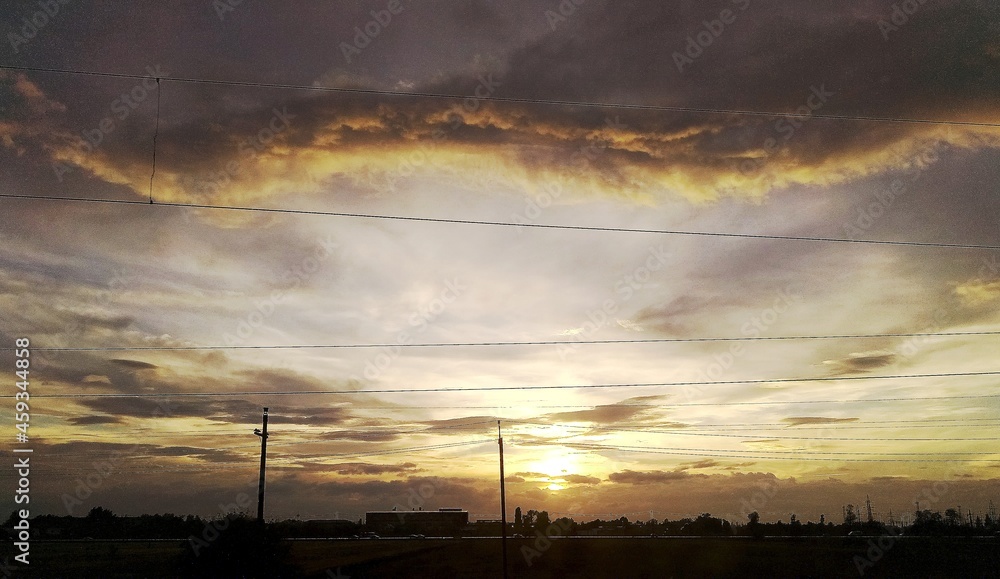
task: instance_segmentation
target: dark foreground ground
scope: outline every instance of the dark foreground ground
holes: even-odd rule
[[[905,537],[889,541],[883,536],[880,550],[877,539],[859,538],[780,538],[755,540],[739,538],[573,538],[535,544],[535,538],[509,540],[510,578],[827,577],[1000,577],[1000,540]],[[501,552],[499,539],[436,539],[384,540],[302,540],[288,542],[288,562],[299,569],[292,576],[320,578],[472,578],[501,576]],[[109,541],[37,542],[32,544],[30,572],[15,566],[14,576],[55,577],[155,577],[228,576],[217,567],[209,571],[190,566],[180,569],[184,548],[180,542],[113,542]],[[230,568],[239,572],[230,576],[275,576],[255,565],[239,570],[242,557],[236,553]],[[6,544],[2,556],[10,556],[10,544]]]

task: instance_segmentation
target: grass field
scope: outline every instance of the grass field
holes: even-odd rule
[[[508,546],[510,578],[821,577],[1000,577],[1000,541],[912,537],[896,540],[883,551],[875,551],[866,538],[837,539],[823,538],[788,539],[634,538],[583,538],[554,540],[543,549],[536,549],[535,539],[510,539]],[[496,539],[426,540],[316,540],[291,542],[289,562],[300,568],[299,576],[307,577],[376,578],[463,578],[500,577],[500,541]],[[192,576],[178,571],[176,564],[183,550],[182,542],[36,542],[32,549],[31,577],[169,577]],[[521,550],[529,549],[530,566]]]

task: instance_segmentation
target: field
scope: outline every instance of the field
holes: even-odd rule
[[[877,539],[781,538],[755,540],[738,538],[583,538],[559,539],[535,545],[536,539],[511,539],[508,544],[510,578],[815,577],[1000,577],[1000,541],[906,537],[887,543],[883,537],[884,551],[871,549]],[[340,540],[305,540],[289,542],[289,562],[297,566],[304,577],[376,578],[395,577],[472,578],[501,576],[500,540],[486,539]],[[33,544],[31,575],[50,577],[176,577],[192,575],[180,572],[176,564],[183,550],[181,541],[153,542],[40,542]],[[522,548],[532,558],[528,565]]]

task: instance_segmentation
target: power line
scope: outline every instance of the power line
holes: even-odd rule
[[[152,204],[154,203],[152,195],[153,191],[153,186],[156,168],[156,155],[157,149],[156,145],[159,130],[160,118],[160,109],[161,95],[162,91],[160,85],[160,78],[156,78],[156,86],[157,90],[156,107],[155,128],[152,143],[151,171],[149,185],[149,203]]]
[[[135,394],[125,393],[100,393],[40,394],[33,397],[50,399],[75,398],[176,398],[268,396],[333,395],[369,394],[442,393],[542,390],[634,388],[646,387],[710,386],[721,385],[793,383],[908,379],[998,376],[1000,371],[962,372],[865,376],[852,376],[701,381],[645,383],[509,386],[498,386],[455,388],[434,387],[428,388],[406,388],[363,390],[303,390],[279,391],[189,392]],[[971,399],[1000,397],[1000,393],[987,395],[951,396],[919,398],[911,398],[911,400],[950,399]],[[900,399],[883,398],[878,399],[826,401],[831,402],[864,402]],[[15,398],[14,393],[0,398]],[[777,403],[796,403],[790,401]]]
[[[669,430],[649,429],[633,429],[599,426],[588,427],[554,423],[540,423],[512,420],[512,423],[565,428],[577,430],[622,432],[646,434],[668,434],[676,436],[690,436],[735,438],[746,439],[755,437],[742,434],[691,432],[684,429]],[[798,440],[831,441],[887,442],[914,442],[919,441],[923,442],[942,441],[950,442],[993,441],[1000,440],[1000,437],[943,438],[869,438],[847,437],[814,437],[800,436],[766,435],[767,440]]]
[[[321,457],[306,457],[310,460],[336,458],[340,459],[349,458],[361,458],[390,455],[429,450],[439,450],[484,444],[494,442],[490,439],[479,439],[468,441],[443,443],[428,445],[370,451],[325,454]],[[190,458],[191,455],[167,456],[154,455],[150,453],[144,453],[148,456],[124,457],[130,460],[141,458],[179,459]],[[235,465],[246,464],[243,462],[227,461],[225,462],[211,462],[205,466],[219,465],[223,467],[227,465]],[[39,457],[65,456],[80,455],[78,452],[67,455],[52,454],[48,453],[40,454]],[[305,460],[292,457],[280,457],[270,459],[274,461]],[[297,445],[305,443],[285,443],[279,446]],[[260,447],[256,444],[244,446],[238,448]],[[256,464],[249,463],[249,467],[257,468]],[[248,459],[252,457],[251,453],[247,455]],[[92,471],[95,469],[91,468],[86,470]],[[114,472],[121,472],[116,468]],[[220,449],[226,451],[232,449]],[[66,461],[60,460],[60,464]]]
[[[1000,463],[999,459],[971,458],[938,459],[920,458],[855,458],[839,456],[833,457],[827,455],[842,454],[858,457],[863,455],[878,456],[972,455],[984,453],[872,453],[861,452],[849,453],[817,452],[802,457],[802,451],[751,451],[681,448],[599,444],[576,442],[563,442],[551,443],[535,442],[527,444],[515,444],[515,446],[550,446],[555,445],[587,450],[631,452],[703,458],[716,458],[794,461],[799,462],[862,462],[885,463]],[[256,465],[237,462],[184,467],[169,467],[139,470],[114,470],[120,474],[158,474],[174,472],[209,472],[243,467],[249,469]],[[494,442],[485,439],[425,447],[415,447],[361,454],[351,453],[333,456],[351,457],[376,456],[404,453],[411,453],[424,450],[437,450],[485,444]],[[43,468],[39,471],[47,475],[77,476],[84,473],[94,472],[92,468],[72,471],[50,471]],[[287,470],[300,465],[286,463],[275,466]],[[0,476],[16,476],[16,473],[2,472]],[[775,456],[778,454],[794,454],[797,456]],[[324,466],[317,463],[310,464]]]
[[[829,430],[924,428],[953,429],[997,428],[995,424],[982,424],[981,422],[1000,422],[1000,418],[968,418],[964,419],[936,419],[918,420],[854,421],[847,423],[818,423],[812,424],[758,423],[691,424],[675,428],[687,432],[739,431],[746,430],[772,430],[776,431]],[[100,443],[127,435],[141,436],[145,439],[162,438],[194,438],[245,433],[247,428],[210,430],[199,432],[172,433],[152,432],[149,427],[116,429],[105,434],[55,435],[35,434],[34,441],[70,440],[75,442]],[[411,434],[434,434],[442,430],[482,424],[492,424],[496,421],[492,420],[449,426],[437,426],[414,430],[401,431],[388,428],[384,430],[372,429],[361,431],[352,430],[317,432],[306,430],[284,430],[285,435],[324,436],[339,434],[348,434],[343,438],[332,438],[321,441],[332,443],[371,437],[396,436]],[[538,423],[516,419],[503,418],[513,423],[551,425],[555,423]],[[653,426],[659,431],[676,429]],[[224,447],[205,450],[229,450]],[[643,406],[650,409],[656,406]],[[620,405],[605,405],[615,407]]]
[[[609,108],[627,110],[694,113],[739,116],[758,116],[788,118],[800,117],[801,113],[739,109],[726,109],[630,103],[579,101],[489,95],[483,96],[476,95],[476,99],[484,102],[589,108]],[[404,92],[379,89],[348,88],[261,82],[183,77],[169,77],[161,80],[167,82],[308,91],[403,98],[446,99],[465,99],[470,95],[411,91]],[[811,118],[871,122],[922,124],[994,128],[1000,127],[1000,123],[928,119],[924,118],[886,117],[813,113]],[[142,80],[149,77],[145,75],[37,67],[2,65],[0,69],[34,72]]]
[[[962,456],[983,456],[991,453],[958,451],[954,452],[888,452],[854,451],[845,452],[829,451],[814,451],[805,449],[787,450],[751,450],[729,449],[697,448],[685,447],[669,447],[669,450],[684,451],[722,453],[757,454],[792,454],[800,457],[804,452],[808,452],[812,455],[877,456],[919,456],[932,455],[949,456],[953,455]],[[526,443],[519,443],[515,441],[514,446],[546,446],[555,444],[573,448],[581,444],[592,444],[590,443],[579,443],[571,441],[551,441],[547,442],[541,441],[534,441]],[[624,445],[628,448],[646,448],[644,447]]]
[[[163,207],[205,209],[301,215],[445,224],[472,225],[594,232],[608,232],[745,239],[882,245],[890,246],[961,249],[1000,250],[1000,246],[933,242],[877,240],[760,234],[650,229],[534,223],[520,223],[480,220],[352,213],[314,210],[227,205],[212,205],[176,202],[155,202],[154,206]],[[0,198],[89,203],[150,206],[146,201],[85,198],[81,197],[24,195],[3,193]]]
[[[950,463],[985,462],[996,463],[1000,461],[993,459],[921,459],[917,458],[909,459],[845,458],[801,457],[786,457],[759,455],[741,455],[726,453],[689,452],[677,451],[667,448],[606,445],[582,443],[574,443],[569,446],[595,450],[607,450],[629,452],[698,457],[744,459],[750,458],[760,460],[781,460],[803,462],[811,462],[815,461],[830,462],[918,463]]]
[[[332,349],[420,348],[483,347],[526,346],[591,345],[678,343],[769,341],[853,339],[871,339],[924,337],[999,336],[1000,331],[974,331],[970,332],[930,332],[908,333],[852,334],[783,336],[753,336],[631,339],[621,340],[565,340],[531,341],[457,342],[441,343],[375,343],[353,344],[240,345],[182,346],[147,346],[33,347],[34,351],[53,352],[118,352],[169,351],[236,350]],[[0,351],[14,351],[15,347],[0,347]]]
[[[388,428],[380,430],[373,429],[360,431],[326,431],[320,432],[296,430],[285,430],[268,433],[274,436],[300,435],[314,437],[318,437],[340,434],[349,434],[349,437],[337,439],[310,440],[303,442],[271,443],[268,447],[282,446],[296,444],[332,444],[352,441],[356,438],[395,436],[427,434],[437,434],[447,430],[466,428],[487,424],[492,424],[496,421],[492,420],[470,422],[451,425],[431,426],[418,429],[402,430]],[[188,432],[176,434],[157,433],[155,437],[169,438],[183,438],[217,436],[221,435],[247,433],[246,428],[226,430],[216,430],[199,433]],[[103,441],[82,440],[71,435],[63,436],[49,436],[35,434],[34,441],[63,440],[67,439],[76,442],[83,442],[99,444]],[[207,452],[216,451],[226,451],[259,446],[254,444],[232,447],[199,449]],[[115,430],[114,435],[121,436],[130,432],[139,432],[143,439],[154,438],[147,430],[140,430],[124,431]],[[74,452],[65,454],[53,453],[45,453],[46,456],[73,456]]]

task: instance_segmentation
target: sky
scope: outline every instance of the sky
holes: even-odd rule
[[[172,513],[216,516],[257,485],[262,407],[269,407],[266,518],[357,519],[369,510],[463,507],[475,518],[499,517],[497,420],[503,431],[508,515],[518,506],[578,518],[676,519],[707,512],[743,523],[753,509],[765,520],[840,520],[843,507],[870,499],[879,518],[904,517],[917,507],[984,513],[1000,498],[996,348],[1000,323],[1000,107],[1000,5],[983,1],[789,0],[488,2],[484,0],[336,2],[234,0],[122,3],[2,2],[0,76],[0,344],[6,372],[3,450],[32,447],[31,507],[35,513],[82,515],[97,505],[121,514]],[[31,340],[30,441],[14,443],[15,339]],[[14,471],[5,469],[3,505],[14,510]]]

